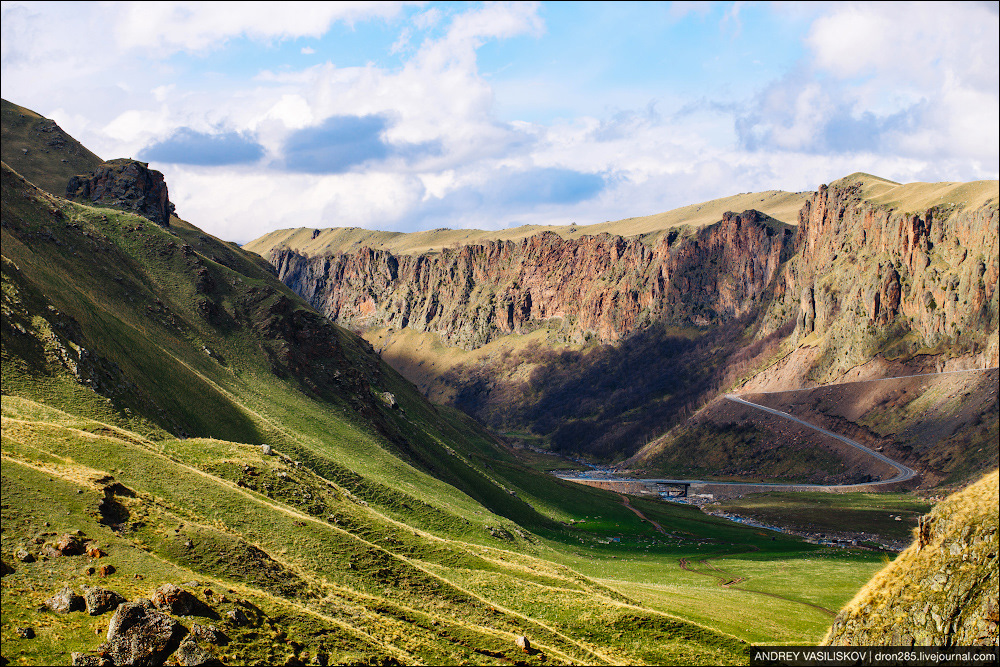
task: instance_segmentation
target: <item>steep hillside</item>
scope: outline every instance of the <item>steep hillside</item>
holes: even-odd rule
[[[1000,570],[997,559],[1000,530],[998,523],[998,473],[994,471],[963,491],[947,498],[921,519],[913,544],[875,577],[837,616],[824,642],[829,645],[938,646],[996,646],[998,641]]]
[[[845,435],[920,472],[919,487],[928,488],[943,485],[955,488],[980,477],[982,472],[996,467],[1000,458],[1000,415],[998,411],[998,369],[910,375],[895,379],[842,382],[809,389],[760,393],[744,390],[743,397],[757,404],[781,410],[834,433]],[[881,468],[868,457],[852,457],[836,440],[783,419],[720,398],[711,402],[689,420],[648,445],[621,466],[639,474],[652,476],[675,475],[700,477],[734,473],[763,480],[785,478],[796,466],[804,476],[798,481],[862,481],[865,475],[878,473]],[[836,457],[824,465],[818,461],[826,453]]]
[[[616,495],[564,482],[526,467],[477,423],[456,411],[431,405],[362,340],[322,317],[279,281],[264,261],[175,217],[166,226],[130,211],[69,201],[44,192],[4,164],[2,178],[2,444],[3,660],[27,664],[58,664],[99,662],[101,653],[119,663],[220,659],[227,664],[323,662],[339,664],[451,663],[611,664],[744,663],[748,641],[813,641],[827,623],[825,610],[845,602],[878,563],[867,553],[846,554],[826,564],[827,587],[771,595],[770,586],[801,580],[818,549],[792,538],[771,536],[681,507],[637,501],[630,509]],[[723,590],[677,564],[747,550],[786,568],[755,587]],[[769,606],[783,623],[749,624],[742,616],[750,600]],[[634,513],[636,506],[665,532]]]
[[[768,326],[777,327],[793,315],[797,323],[792,339],[807,349],[801,354],[808,360],[789,372],[815,382],[828,382],[877,357],[886,361],[911,361],[917,356],[966,357],[977,367],[997,366],[1000,355],[998,336],[998,277],[1000,273],[1000,244],[997,182],[891,185],[859,175],[822,187],[801,211],[795,254],[781,270],[768,316]]]
[[[661,232],[629,237],[565,235],[565,230],[539,232],[520,241],[477,242],[480,233],[454,230],[400,236],[356,230],[294,230],[272,234],[249,245],[268,256],[283,280],[329,316],[365,335],[392,365],[434,399],[456,406],[517,440],[612,459],[628,457],[710,400],[718,391],[746,384],[747,390],[793,388],[838,380],[902,375],[929,370],[997,365],[997,182],[899,184],[859,172],[803,197],[797,230],[751,211],[697,229],[669,227],[672,213],[663,215]],[[649,448],[663,448],[659,439],[639,455],[650,471],[664,468]],[[683,446],[674,453],[679,459],[700,458]],[[939,481],[945,469],[924,466]],[[535,230],[507,230],[521,236]]]
[[[727,213],[723,220],[686,236],[667,234],[652,246],[643,241],[607,235],[570,240],[545,232],[521,241],[468,245],[428,255],[399,255],[367,248],[348,254],[312,257],[287,249],[276,249],[271,257],[281,279],[329,317],[355,329],[366,329],[390,362],[434,398],[449,397],[451,403],[497,430],[543,438],[556,449],[588,452],[608,459],[631,454],[638,445],[719,386],[716,372],[747,338],[743,332],[771,287],[778,268],[792,251],[793,230],[752,210],[739,214]],[[496,353],[478,354],[433,373],[443,354],[424,354],[392,343],[399,338],[413,339],[413,334],[432,334],[446,345],[476,351],[492,341],[504,341]],[[551,351],[551,343],[570,343],[570,349]]]
[[[20,174],[51,194],[61,196],[65,194],[67,184],[72,176],[94,170],[103,161],[65,132],[52,120],[5,100],[0,100],[1,127],[0,158]]]
[[[617,341],[651,322],[706,326],[744,315],[759,301],[792,248],[792,229],[752,210],[739,214],[727,213],[723,220],[686,237],[667,235],[652,247],[642,241],[604,234],[571,241],[545,231],[521,241],[467,245],[433,255],[399,255],[367,248],[352,253],[310,257],[289,249],[275,249],[269,258],[278,270],[279,278],[336,322],[363,328],[386,326],[437,333],[446,343],[474,349],[507,332],[522,334],[546,325],[559,331],[567,340],[582,342],[593,337],[603,342]]]

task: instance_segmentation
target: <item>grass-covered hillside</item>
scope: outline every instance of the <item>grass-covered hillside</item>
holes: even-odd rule
[[[432,406],[359,338],[329,323],[280,283],[263,260],[175,218],[165,227],[129,212],[77,204],[48,194],[4,163],[2,179],[2,658],[12,664],[65,664],[97,660],[99,650],[120,656],[125,613],[112,612],[101,600],[152,619],[153,609],[131,602],[152,597],[160,627],[171,629],[151,660],[217,658],[227,664],[306,662],[345,664],[425,663],[650,664],[746,662],[748,642],[815,642],[837,610],[879,565],[875,553],[831,551],[703,515],[695,509],[633,499],[631,508],[617,495],[561,481],[524,466],[478,424],[455,410]]]
[[[998,641],[1000,570],[997,558],[1000,529],[998,522],[998,472],[994,471],[966,489],[949,497],[921,519],[916,531],[916,540],[893,563],[880,572],[839,614],[824,642],[832,645],[951,646],[996,646]]]
[[[64,196],[69,179],[74,175],[91,171],[103,161],[64,131],[52,120],[5,100],[0,100],[2,139],[0,143],[0,156],[4,162],[42,189],[58,196]]]

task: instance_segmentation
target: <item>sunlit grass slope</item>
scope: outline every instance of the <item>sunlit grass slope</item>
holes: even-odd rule
[[[641,605],[543,556],[580,531],[559,524],[560,504],[572,505],[577,489],[522,468],[501,476],[493,471],[515,465],[476,423],[453,413],[440,414],[357,338],[320,319],[249,256],[186,225],[164,228],[127,213],[72,204],[46,195],[9,170],[3,178],[3,553],[30,547],[38,534],[79,528],[105,545],[118,571],[110,580],[129,595],[147,594],[160,582],[196,581],[239,592],[265,613],[274,632],[295,637],[296,650],[327,651],[337,663],[388,659],[425,663],[537,661],[584,663],[741,662],[746,650],[738,638]],[[43,617],[44,641],[19,640],[7,619],[32,619],[38,603],[64,584],[88,581],[81,569],[39,560],[4,578],[4,646],[30,663],[66,662],[71,650],[95,644],[91,619]],[[248,637],[226,649],[228,662],[272,661],[289,646],[284,638],[260,642]],[[113,480],[128,490],[118,501],[130,517],[117,532],[102,523],[97,507]],[[521,495],[547,497],[554,491],[566,498],[535,510]],[[517,633],[529,635],[539,652],[522,655],[512,640]],[[630,628],[639,621],[641,628],[616,638],[608,628]],[[602,495],[596,506],[616,508],[614,496]],[[265,457],[261,444],[270,444],[280,455]]]

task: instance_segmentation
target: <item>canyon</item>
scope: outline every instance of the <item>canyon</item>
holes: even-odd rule
[[[755,209],[720,214],[718,221],[686,224],[684,216],[672,217],[672,226],[629,236],[608,233],[609,223],[571,229],[525,230],[520,239],[489,239],[487,232],[469,232],[469,242],[408,252],[398,236],[387,239],[394,249],[370,247],[352,230],[283,230],[247,245],[273,264],[280,279],[327,316],[369,338],[388,361],[432,398],[455,406],[516,439],[611,460],[631,456],[711,401],[721,391],[741,386],[761,392],[934,369],[986,368],[998,365],[998,199],[996,182],[900,184],[859,172],[806,194],[793,221],[785,204],[781,220]],[[311,240],[339,237],[345,241],[310,245]],[[685,211],[712,208],[711,201]]]

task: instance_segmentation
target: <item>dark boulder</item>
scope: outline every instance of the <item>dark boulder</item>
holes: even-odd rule
[[[177,615],[210,615],[211,609],[191,593],[171,583],[165,583],[156,590],[151,597],[151,602],[157,609]]]
[[[84,553],[85,549],[83,542],[76,536],[69,534],[63,534],[55,547],[65,556],[80,555]]]
[[[30,563],[36,560],[34,556],[24,548],[15,550],[14,554],[14,558],[21,562],[26,563]]]

